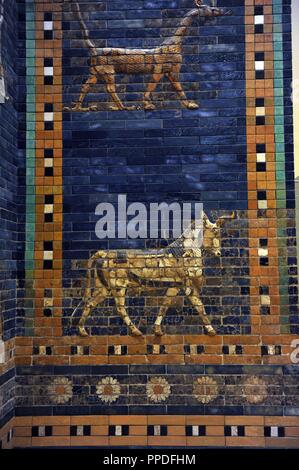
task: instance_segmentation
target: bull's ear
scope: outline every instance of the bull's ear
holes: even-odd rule
[[[208,217],[205,213],[204,211],[203,213],[203,227],[206,228],[210,228],[210,229],[216,226],[215,225],[215,224],[210,221]]]
[[[221,217],[217,219],[216,224],[216,225],[220,227],[221,226],[222,226],[225,220],[232,220],[236,218],[236,213],[237,212],[233,211],[232,214],[228,215],[221,216]]]

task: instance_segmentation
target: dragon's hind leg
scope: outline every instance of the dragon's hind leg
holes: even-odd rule
[[[179,73],[171,72],[170,71],[167,75],[173,87],[178,94],[179,97],[184,107],[191,110],[197,109],[200,107],[199,106],[196,102],[188,100],[180,82],[179,75]]]
[[[70,108],[66,107],[65,110],[80,111],[92,111],[96,110],[96,106],[92,106],[84,107],[83,104],[84,100],[87,94],[89,93],[91,86],[96,84],[98,79],[96,75],[95,74],[91,74],[82,87],[81,92],[81,93],[77,102]]]
[[[112,109],[117,110],[131,110],[136,109],[135,106],[125,106],[120,99],[118,95],[116,90],[115,77],[115,73],[114,69],[110,70],[106,69],[104,75],[103,73],[102,77],[106,84],[107,93],[112,97],[115,107]]]
[[[155,90],[158,84],[162,78],[164,74],[162,73],[154,73],[152,77],[152,82],[148,83],[147,90],[144,96],[144,109],[147,110],[153,110],[155,109],[155,105],[151,102],[151,95]]]

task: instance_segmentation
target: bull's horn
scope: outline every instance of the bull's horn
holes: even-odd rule
[[[234,211],[229,215],[225,215],[218,218],[216,222],[217,225],[221,226],[225,220],[232,220],[236,218],[236,212]]]
[[[201,7],[202,5],[202,0],[195,0],[195,3],[197,7]]]

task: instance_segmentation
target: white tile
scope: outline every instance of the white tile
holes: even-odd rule
[[[53,260],[53,251],[44,251],[43,259],[46,260]]]
[[[267,209],[267,200],[258,200],[258,209]]]
[[[44,67],[44,75],[47,76],[53,76],[54,74],[54,68],[52,67]]]
[[[53,30],[53,21],[44,21],[44,30]]]
[[[265,66],[265,62],[263,61],[255,61],[255,70],[257,71],[264,70]]]
[[[257,156],[257,162],[266,162],[266,154],[264,153],[258,153]]]
[[[265,116],[265,107],[256,107],[256,116]]]
[[[234,436],[238,436],[238,427],[236,426],[231,426],[231,435]]]
[[[115,435],[117,436],[121,436],[122,434],[122,426],[116,426],[115,429]]]
[[[54,205],[52,204],[45,204],[44,209],[44,213],[53,213],[54,209]]]
[[[270,305],[271,301],[270,300],[270,296],[268,295],[262,295],[260,296],[261,304],[264,305]]]
[[[197,426],[192,426],[192,435],[194,436],[198,436],[199,434],[199,427]]]
[[[44,115],[44,121],[53,121],[54,119],[54,113],[52,112],[45,112]]]
[[[44,161],[44,166],[47,167],[53,167],[53,158],[45,158]]]
[[[161,432],[161,430],[160,425],[155,425],[154,428],[154,435],[156,436],[160,436]]]
[[[274,426],[271,426],[271,437],[278,437],[278,427]]]
[[[266,248],[259,248],[258,251],[258,256],[263,257],[267,257],[268,255],[268,249]]]

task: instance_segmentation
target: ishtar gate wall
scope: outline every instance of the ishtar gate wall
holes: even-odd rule
[[[221,0],[213,3],[219,12],[192,0],[86,0],[76,1],[5,0],[1,47],[6,90],[9,99],[0,105],[0,199],[1,373],[0,386],[0,434],[2,447],[135,446],[186,446],[299,447],[298,364],[295,346],[299,332],[295,216],[294,162],[292,116],[291,0]],[[144,253],[142,269],[146,273],[148,259],[145,251],[166,240],[97,239],[95,207],[102,202],[116,203],[119,194],[126,194],[128,202],[201,202],[222,246],[200,250],[193,269],[183,268],[180,286],[159,285],[159,275],[170,276],[161,246],[155,254],[159,269],[153,270],[151,289],[133,272],[128,257],[137,249]],[[191,261],[182,248],[170,256],[170,264]],[[163,310],[162,336],[158,335],[155,321]],[[89,262],[99,250],[104,254],[102,264]],[[122,281],[114,290],[111,286],[113,276]],[[91,291],[86,290],[91,271]]]

